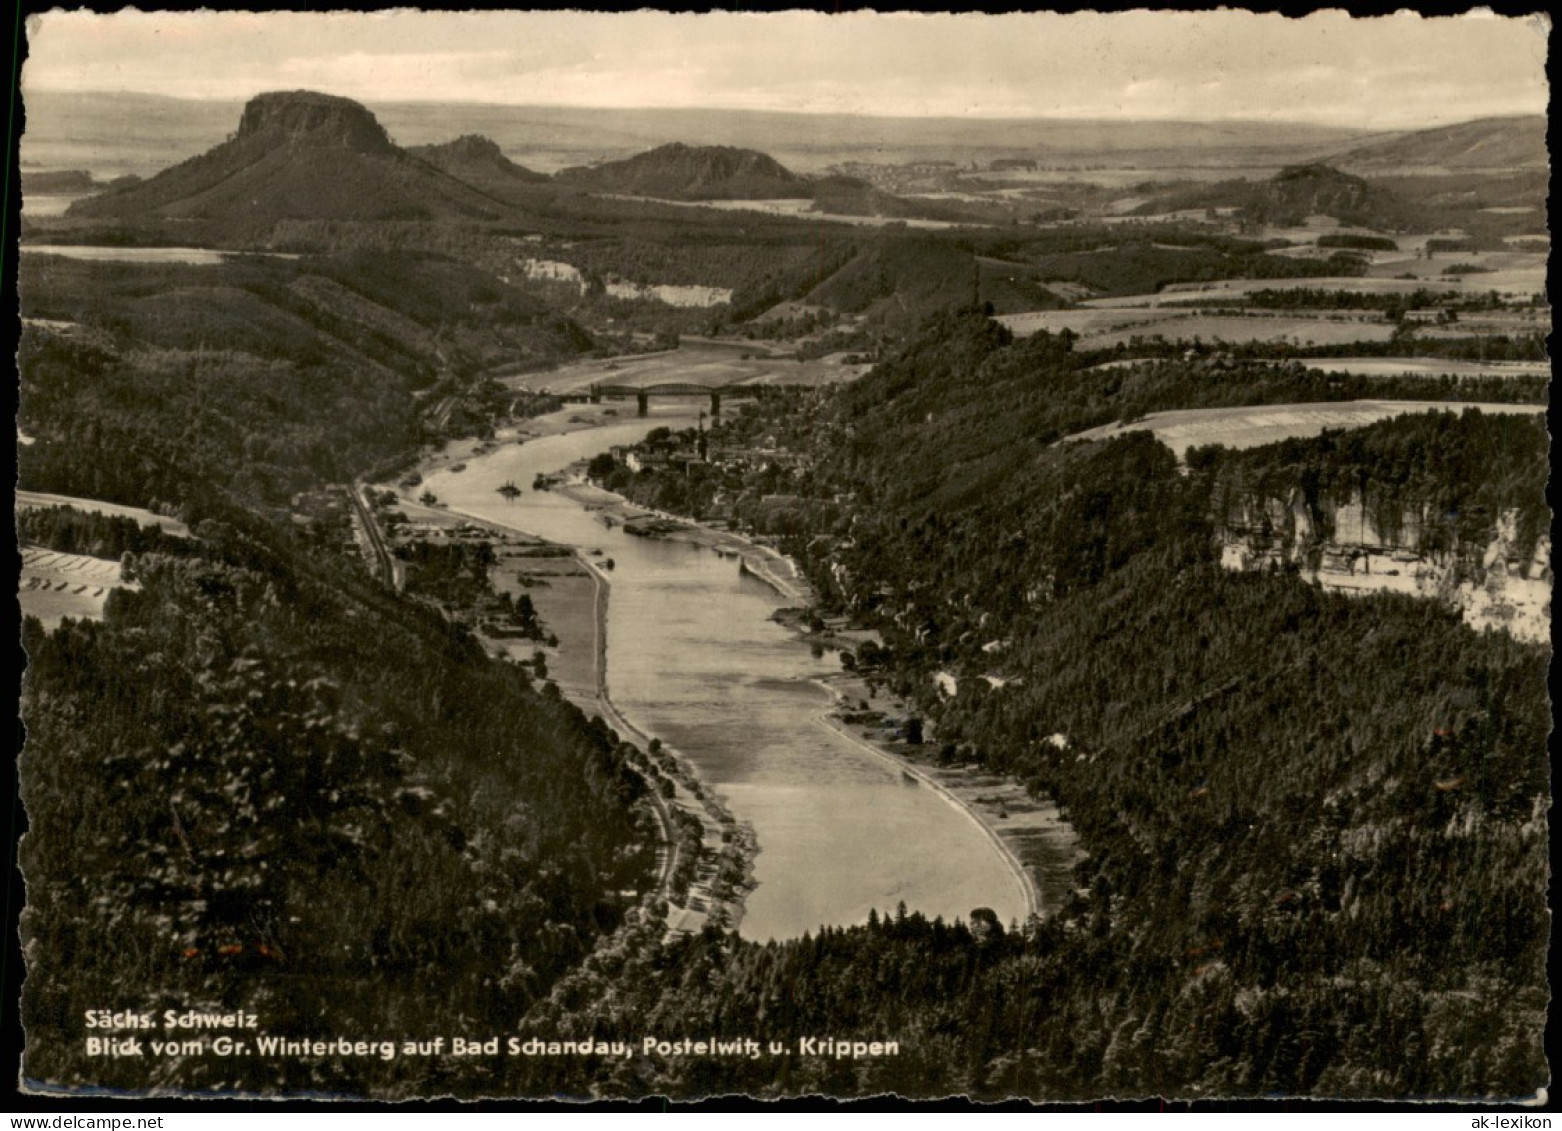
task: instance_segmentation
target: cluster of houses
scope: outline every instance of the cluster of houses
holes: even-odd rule
[[[349,488],[341,484],[332,484],[317,489],[296,493],[290,498],[289,519],[294,529],[319,544],[331,546],[345,553],[358,553],[359,543],[353,531],[352,513],[347,494]]]

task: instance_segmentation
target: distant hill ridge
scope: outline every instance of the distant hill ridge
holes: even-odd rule
[[[1136,214],[1148,216],[1193,209],[1236,208],[1246,220],[1260,223],[1295,224],[1312,215],[1328,215],[1346,224],[1398,227],[1408,218],[1405,203],[1387,189],[1325,163],[1315,162],[1289,166],[1265,181],[1229,180],[1176,189],[1152,198],[1135,210]]]
[[[54,170],[42,171],[22,170],[21,181],[24,193],[58,193],[63,194],[92,192],[103,187],[88,170]]]
[[[1268,201],[1282,210],[1304,214],[1351,215],[1362,209],[1372,194],[1371,186],[1362,178],[1341,171],[1327,164],[1312,163],[1287,167],[1264,184],[1263,191]]]
[[[1353,147],[1331,158],[1332,164],[1362,170],[1387,170],[1401,168],[1446,169],[1450,170],[1547,168],[1550,162],[1546,141],[1547,120],[1541,115],[1527,115],[1481,119],[1418,131]]]
[[[369,109],[349,99],[306,91],[266,93],[249,100],[236,131],[228,140],[141,183],[75,202],[67,216],[141,222],[204,222],[200,227],[182,227],[192,236],[218,243],[253,242],[264,238],[281,220],[490,220],[507,212],[506,203],[397,147]]]
[[[676,142],[625,159],[592,166],[573,166],[560,171],[557,179],[599,191],[689,200],[790,198],[811,197],[810,181],[787,169],[769,155],[754,150],[725,146],[692,146]]]
[[[496,142],[480,134],[466,134],[446,143],[409,147],[408,152],[454,175],[467,179],[463,174],[495,175],[535,183],[543,183],[551,180],[548,176],[513,162],[506,156]]]
[[[351,99],[308,90],[257,94],[239,112],[238,128],[205,152],[138,182],[112,182],[104,192],[74,202],[67,218],[163,228],[156,238],[225,246],[266,246],[277,224],[288,221],[513,221],[542,207],[556,191],[581,191],[695,202],[742,199],[812,199],[817,213],[988,223],[985,214],[966,215],[955,202],[900,198],[848,177],[805,178],[760,149],[676,142],[594,166],[571,166],[552,178],[512,162],[493,138],[475,133],[413,149],[399,148],[373,111]],[[1271,182],[1227,181],[1170,190],[1136,209],[1141,215],[1209,207],[1237,207],[1250,221],[1283,223],[1320,212],[1350,223],[1396,227],[1414,222],[1414,210],[1384,187],[1354,174],[1415,167],[1453,172],[1496,167],[1547,169],[1543,117],[1489,118],[1447,127],[1378,137],[1317,163],[1312,146],[1293,147],[1292,157],[1315,162],[1288,168]],[[29,171],[26,191],[45,192],[55,183],[80,192],[82,178]]]

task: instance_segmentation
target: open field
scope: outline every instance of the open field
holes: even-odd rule
[[[1406,357],[1402,358],[1333,358],[1303,362],[1307,367],[1314,370],[1364,376],[1418,376],[1435,377],[1444,375],[1461,376],[1521,376],[1550,373],[1550,364],[1545,362],[1485,362],[1451,359]]]
[[[1171,284],[1155,294],[1118,296],[1086,300],[1087,307],[1099,309],[1153,308],[1200,300],[1241,297],[1258,290],[1304,290],[1341,291],[1365,294],[1408,294],[1427,289],[1482,296],[1494,290],[1503,295],[1524,298],[1545,292],[1545,257],[1523,252],[1530,262],[1479,273],[1455,276],[1440,275],[1441,268],[1457,261],[1451,255],[1445,262],[1432,261],[1438,272],[1410,278],[1362,276],[1262,279],[1230,279],[1207,282]],[[1401,266],[1398,273],[1414,274],[1408,267]]]
[[[896,225],[927,230],[940,230],[989,226],[973,222],[957,222],[912,218],[857,215],[818,211],[812,199],[753,200],[749,199],[689,201],[621,194],[601,194],[604,198],[690,208],[707,208],[722,211],[751,212],[769,215],[870,227]]]
[[[32,218],[63,216],[71,203],[80,198],[80,194],[65,195],[61,194],[24,193],[22,209],[23,213]]]
[[[1449,268],[1455,265],[1468,265],[1485,269],[1471,274],[1522,272],[1544,267],[1545,255],[1536,252],[1517,250],[1485,251],[1434,251],[1428,256],[1426,247],[1431,237],[1398,237],[1399,251],[1378,251],[1372,253],[1367,276],[1377,278],[1396,278],[1410,273],[1420,278],[1436,279],[1444,277]]]
[[[18,489],[15,493],[15,506],[18,511],[63,506],[70,506],[82,511],[132,519],[143,526],[158,526],[164,533],[187,538],[191,533],[186,523],[174,518],[157,514],[145,509],[84,498],[28,491]]]
[[[1310,290],[1358,293],[1407,294],[1420,290],[1446,291],[1461,294],[1486,294],[1491,291],[1523,297],[1545,293],[1546,254],[1532,251],[1472,252],[1440,252],[1430,259],[1419,257],[1428,237],[1400,237],[1400,251],[1373,253],[1367,275],[1261,279],[1238,278],[1203,282],[1169,284],[1155,293],[1083,299],[1082,306],[1100,310],[1149,309],[1228,298],[1235,300],[1257,290]],[[1447,267],[1466,264],[1481,267],[1482,271],[1453,275],[1442,274]],[[1030,318],[1028,314],[1007,317]],[[1306,249],[1292,249],[1293,255]]]
[[[1177,162],[1177,158],[1149,151],[1104,166],[1095,163],[1101,158],[1083,151],[1073,155],[1081,164],[1070,167],[1067,154],[1049,155],[1049,167],[1021,174],[1026,183],[1037,185],[1092,185],[1107,190],[1130,190],[1152,179],[1157,182],[1190,182],[1213,183],[1238,177],[1253,180],[1268,179],[1281,171],[1288,161],[1277,153],[1254,154],[1250,161],[1235,157],[1232,164],[1190,164]],[[1163,214],[1172,216],[1193,215],[1201,221],[1205,214],[1203,209]],[[1145,221],[1143,216],[1123,216],[1121,222]],[[998,174],[982,173],[982,179],[996,178]],[[1146,199],[1141,197],[1129,208],[1144,203]]]
[[[1364,341],[1388,341],[1396,327],[1373,314],[1354,312],[1309,317],[1288,313],[1257,312],[1234,316],[1209,315],[1164,307],[1145,309],[1094,306],[1083,309],[1037,312],[998,316],[997,320],[1021,337],[1043,330],[1055,333],[1067,328],[1079,336],[1079,348],[1106,348],[1139,336],[1160,335],[1168,339],[1220,339],[1227,342],[1264,341],[1328,345]]]
[[[839,359],[823,358],[804,362],[768,354],[765,344],[687,338],[679,349],[651,354],[582,361],[551,370],[506,378],[504,382],[512,388],[566,395],[581,393],[598,384],[649,386],[666,383],[687,383],[707,386],[793,384],[807,385],[828,384],[854,379],[865,367],[842,364]]]
[[[1018,336],[1025,336],[1041,331],[1057,333],[1067,329],[1081,336],[1104,334],[1123,329],[1142,327],[1173,320],[1184,315],[1175,311],[1082,308],[1080,309],[1045,311],[1000,315],[994,319]]]
[[[65,618],[101,619],[108,590],[133,586],[121,580],[119,562],[81,555],[67,554],[27,545],[23,550],[18,595],[22,615],[36,617],[48,628],[54,628]]]
[[[1534,333],[1550,334],[1552,315],[1549,305],[1522,308],[1460,313],[1457,325],[1440,328],[1450,330],[1462,330],[1465,336],[1472,334],[1506,334],[1510,335]],[[1419,332],[1424,333],[1429,329],[1440,329],[1436,327],[1426,327]]]
[[[529,594],[546,629],[560,640],[558,648],[546,648],[549,675],[566,697],[584,707],[594,702],[597,694],[595,637],[597,632],[597,606],[600,581],[574,559],[549,559],[501,558],[501,564],[512,568],[512,572],[502,571],[494,577],[495,588],[518,596],[522,592]],[[533,647],[530,642],[518,642]]]
[[[20,254],[57,256],[64,258],[96,262],[160,264],[179,264],[199,266],[219,265],[244,255],[262,254],[272,258],[295,259],[299,256],[284,253],[223,251],[204,248],[158,247],[126,247],[95,245],[50,244],[32,244],[20,246]]]
[[[1545,413],[1546,405],[1416,401],[1357,400],[1353,401],[1166,411],[1152,414],[1137,422],[1108,424],[1072,435],[1065,442],[1108,439],[1132,431],[1150,431],[1183,459],[1190,448],[1216,444],[1242,450],[1294,438],[1314,437],[1328,428],[1355,428],[1398,415],[1436,411],[1460,412],[1467,408],[1477,408],[1486,413]]]
[[[1548,374],[1551,368],[1548,362],[1471,361],[1467,360],[1419,357],[1342,357],[1306,360],[1302,362],[1307,368],[1318,371],[1374,377],[1422,376],[1430,378],[1447,375],[1454,376],[1518,377]],[[1158,360],[1153,358],[1129,357],[1113,359],[1093,366],[1087,371],[1103,371],[1126,368]],[[1268,364],[1289,365],[1291,360],[1278,360]]]
[[[1157,324],[1153,331],[1168,338],[1219,340],[1230,342],[1258,341],[1291,343],[1299,346],[1340,344],[1365,341],[1385,341],[1392,337],[1394,325],[1378,321],[1369,321],[1350,317],[1242,316],[1193,315]],[[1118,331],[1113,333],[1086,335],[1081,344],[1087,348],[1109,347],[1129,340],[1136,331]]]

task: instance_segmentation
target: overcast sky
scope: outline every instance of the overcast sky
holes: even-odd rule
[[[308,88],[375,102],[434,100],[536,105],[710,107],[905,115],[1170,119],[1270,119],[1391,128],[1546,110],[1546,19],[1475,16],[1429,19],[1408,15],[1358,20],[1333,12],[1296,20],[1241,12],[961,16],[847,14],[710,15],[539,13],[125,13],[109,15],[57,12],[31,18],[23,91],[127,91],[237,100],[265,90]]]

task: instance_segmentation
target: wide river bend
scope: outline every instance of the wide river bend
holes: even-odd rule
[[[1006,923],[1025,914],[1025,890],[1003,855],[969,814],[904,772],[834,734],[818,721],[830,697],[812,678],[839,669],[834,656],[815,657],[794,634],[768,619],[783,602],[776,592],[706,547],[634,537],[604,526],[580,505],[555,493],[531,491],[532,479],[620,444],[635,442],[655,425],[687,426],[698,406],[653,402],[652,416],[501,447],[485,455],[469,457],[464,472],[433,471],[424,482],[451,509],[574,547],[599,548],[615,561],[607,620],[607,681],[613,703],[636,727],[674,747],[757,834],[756,888],[748,897],[739,933],[753,940],[794,937],[820,926],[861,923],[871,911],[892,912],[900,902],[927,915],[967,918],[972,908],[989,907]],[[522,496],[509,502],[495,490],[508,480],[523,488]]]

